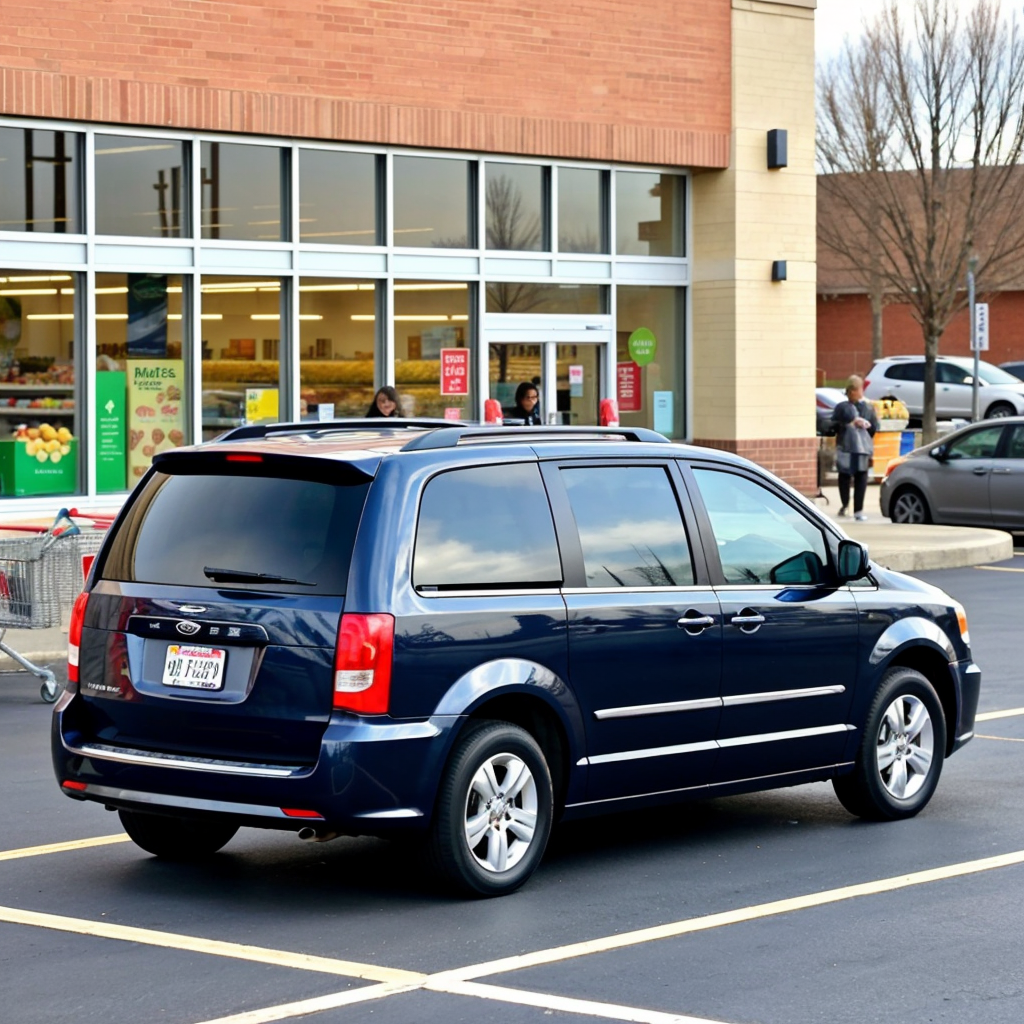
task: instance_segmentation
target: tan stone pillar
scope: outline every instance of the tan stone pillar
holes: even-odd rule
[[[732,141],[730,166],[724,171],[696,172],[693,179],[693,267],[692,310],[693,434],[695,442],[734,451],[765,466],[805,492],[816,491],[816,441],[813,406],[816,352],[815,311],[814,12],[817,0],[732,0]],[[788,167],[767,169],[767,132],[784,128],[788,134]],[[786,260],[787,281],[771,282],[771,270],[773,261]]]

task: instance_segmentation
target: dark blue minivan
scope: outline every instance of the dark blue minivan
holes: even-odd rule
[[[75,608],[70,634],[69,685],[54,709],[52,760],[64,793],[115,808],[132,840],[158,857],[193,858],[215,853],[243,825],[295,831],[306,840],[346,835],[422,835],[439,872],[464,894],[499,895],[518,888],[539,865],[554,821],[584,815],[831,778],[841,803],[858,816],[894,820],[918,813],[932,796],[945,759],[972,736],[980,686],[962,606],[937,589],[868,562],[867,553],[788,486],[739,456],[674,443],[645,429],[500,428],[381,421],[241,428],[210,444],[160,453],[115,522]]]

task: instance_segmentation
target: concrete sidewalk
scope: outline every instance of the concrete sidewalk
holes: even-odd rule
[[[1011,535],[1002,531],[977,528],[905,525],[894,524],[880,516],[877,485],[869,485],[865,503],[869,521],[859,523],[852,518],[838,518],[839,502],[838,487],[828,483],[814,502],[821,511],[835,520],[850,537],[867,545],[872,559],[880,564],[899,571],[913,571],[956,567],[1000,561],[1013,557],[1013,540]],[[67,626],[43,630],[9,630],[3,641],[31,661],[44,665],[60,662],[66,658]],[[19,666],[0,652],[0,671],[16,670]]]

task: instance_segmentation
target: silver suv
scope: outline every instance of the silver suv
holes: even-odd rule
[[[912,417],[923,416],[925,360],[923,356],[897,356],[877,361],[865,379],[865,397],[874,400],[893,395],[902,400]],[[973,383],[973,358],[944,356],[936,359],[936,415],[940,418],[971,418]],[[996,366],[982,361],[979,366],[979,404],[980,418],[987,419],[1024,414],[1024,382]]]

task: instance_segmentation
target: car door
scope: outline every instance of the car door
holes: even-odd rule
[[[924,387],[923,382],[923,362],[893,362],[886,368],[883,379],[884,387],[876,394],[876,387],[871,387],[871,399],[892,395],[903,401],[912,416],[922,416]]]
[[[957,417],[970,419],[972,411],[973,379],[970,371],[954,363],[939,360],[936,364],[936,415],[941,418]]]
[[[686,473],[694,488],[694,501],[703,534],[713,539],[704,545],[723,616],[722,692],[723,708],[718,734],[720,753],[714,769],[714,781],[725,782],[782,774],[837,763],[842,757],[850,728],[847,716],[857,678],[858,610],[849,587],[836,585],[828,540],[813,511],[804,508],[764,478],[737,468],[694,462]]]
[[[996,454],[992,460],[989,481],[989,495],[992,525],[1006,529],[1024,530],[1024,424],[1016,424],[1007,427]]]
[[[1000,425],[983,427],[965,432],[940,447],[942,453],[935,465],[929,466],[927,498],[935,520],[940,523],[988,526],[992,524],[990,504],[990,478],[996,455],[1005,427]]]
[[[570,682],[585,719],[589,801],[690,788],[706,784],[717,749],[715,741],[720,709],[721,621],[717,599],[708,581],[702,552],[690,542],[695,533],[690,507],[684,502],[672,461],[623,463],[580,461],[545,465],[545,478],[555,512],[566,582],[563,592],[567,609]]]

